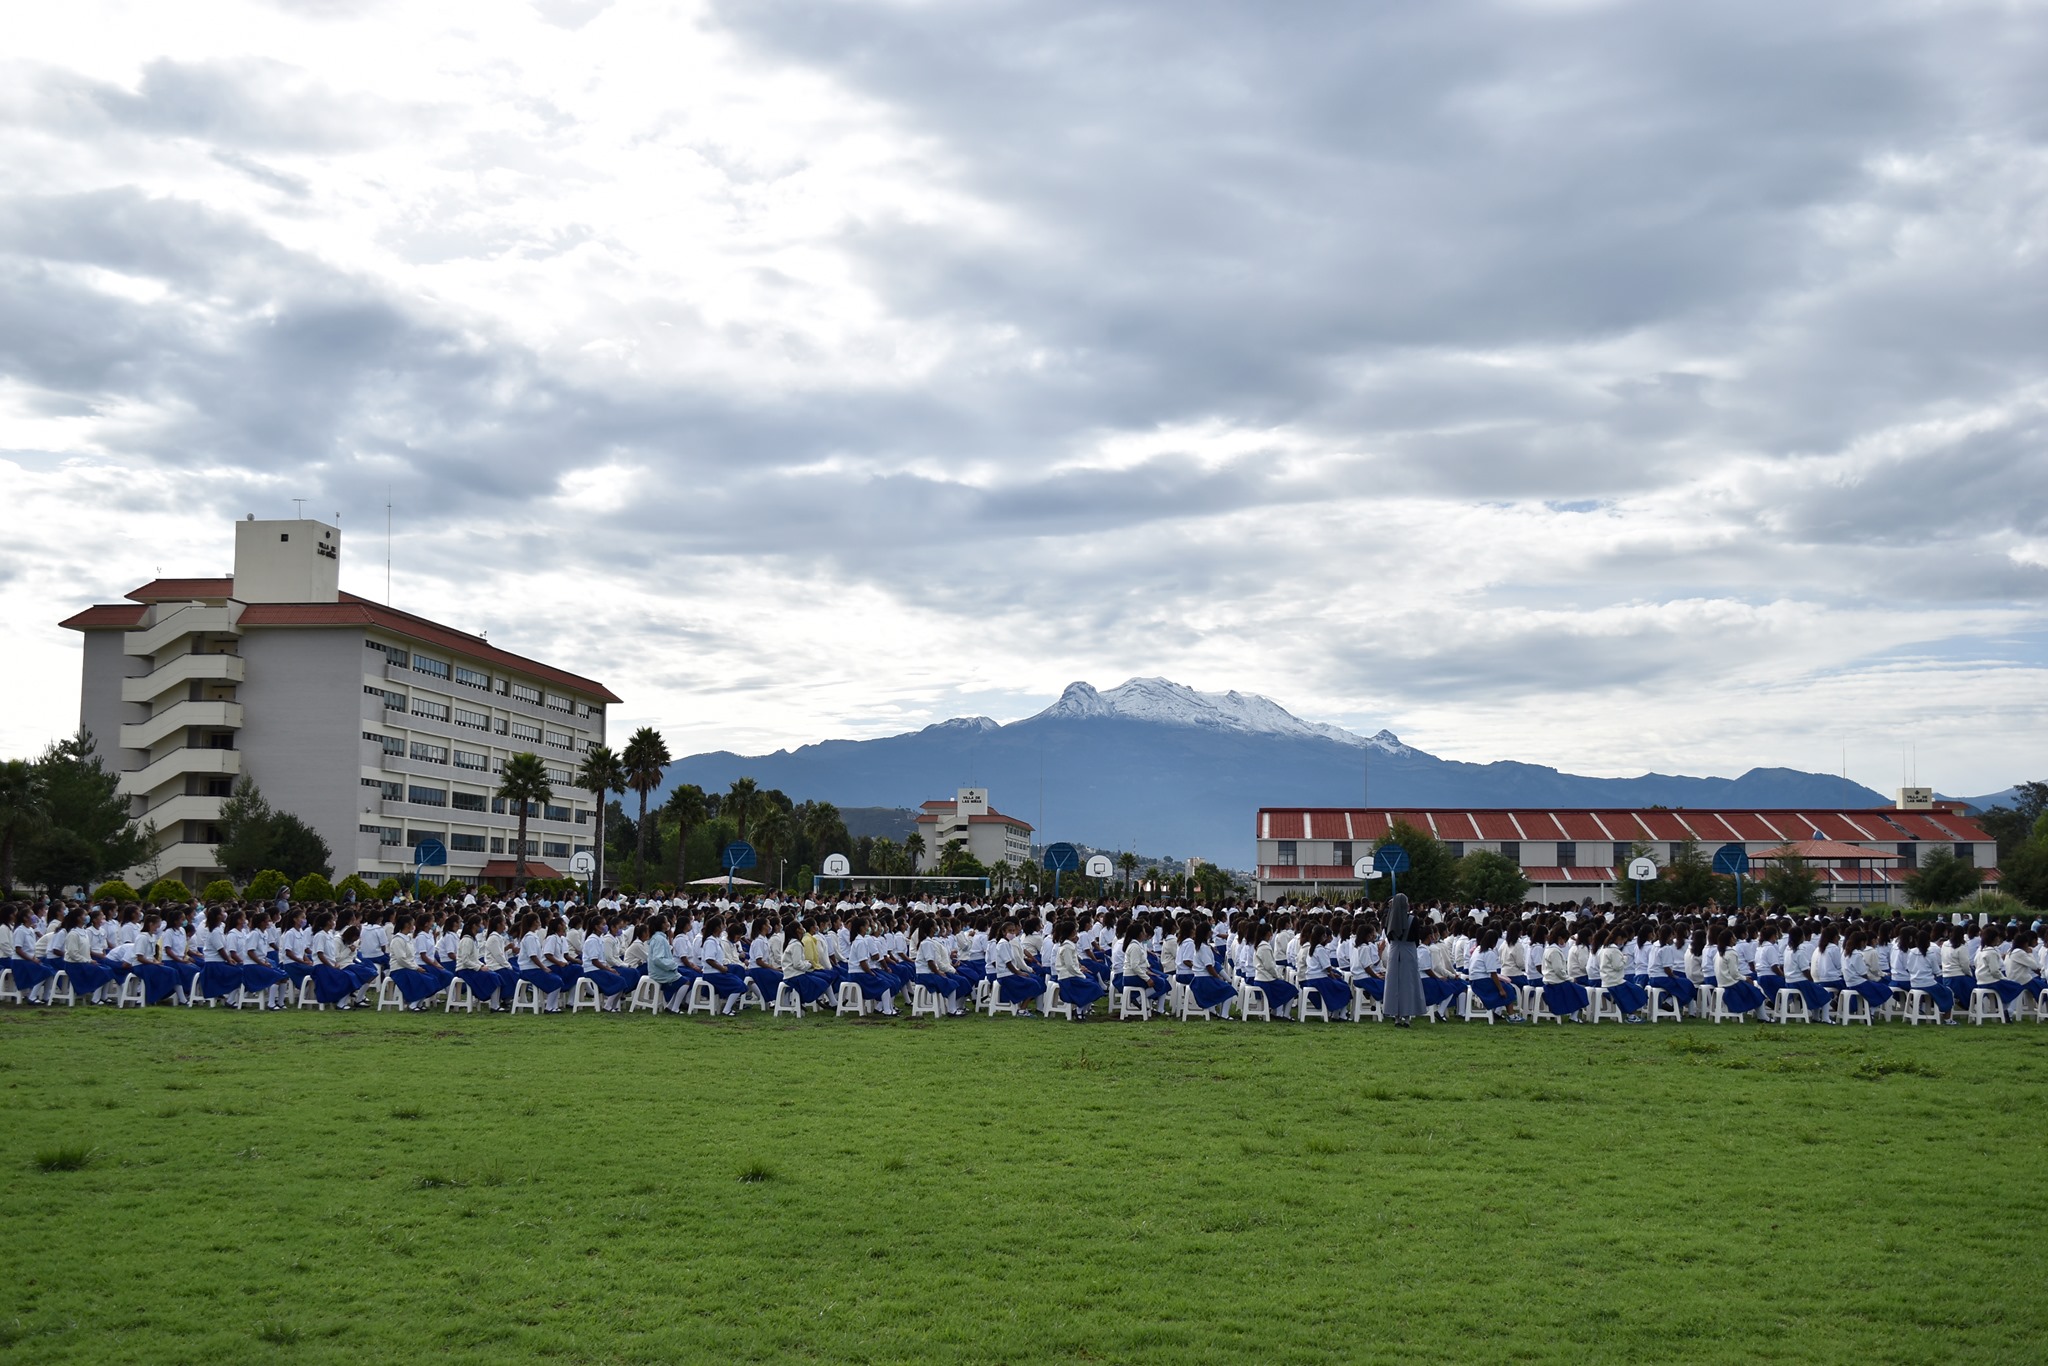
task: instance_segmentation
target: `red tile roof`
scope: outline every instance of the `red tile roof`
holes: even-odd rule
[[[495,664],[614,703],[622,700],[601,683],[491,645],[484,639],[343,591],[337,603],[247,603],[239,624],[247,627],[375,627],[420,643],[460,653],[483,662]],[[126,595],[139,604],[231,595],[232,579],[157,579]],[[60,627],[81,630],[133,629],[146,609],[143,605],[103,604],[90,607],[61,622]]]
[[[1811,839],[1818,830],[1823,840],[1863,844],[1890,844],[1912,840],[1987,843],[1993,838],[1971,818],[1947,812],[1900,811],[1889,808],[1835,809],[1757,809],[1621,808],[1439,810],[1269,807],[1258,810],[1255,827],[1261,839],[1302,839],[1311,821],[1318,831],[1334,827],[1341,816],[1353,839],[1368,842],[1384,835],[1392,818],[1436,833],[1440,838],[1473,841],[1537,841],[1553,839],[1672,842],[1694,837],[1709,851],[1725,842],[1770,846]]]
[[[957,806],[957,798],[922,802],[923,814],[917,818],[916,824],[937,823],[940,813],[951,813]],[[968,824],[993,824],[998,823],[1017,826],[1028,831],[1034,829],[1029,823],[1021,819],[1005,815],[991,808],[987,814],[967,817]]]
[[[492,859],[483,865],[480,875],[485,878],[517,878],[516,861],[511,859]],[[558,879],[562,876],[548,865],[537,860],[529,858],[526,865],[528,878]]]
[[[124,595],[134,601],[147,604],[162,601],[181,601],[199,599],[224,599],[232,596],[233,578],[158,578]]]

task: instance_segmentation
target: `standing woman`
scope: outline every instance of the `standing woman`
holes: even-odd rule
[[[1395,893],[1389,901],[1385,931],[1387,945],[1382,1015],[1398,1027],[1408,1028],[1413,1017],[1423,1014],[1426,1008],[1417,951],[1422,926],[1411,911],[1406,894]]]

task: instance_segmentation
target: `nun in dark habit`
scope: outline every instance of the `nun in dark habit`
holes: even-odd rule
[[[1420,926],[1410,910],[1407,895],[1397,892],[1390,899],[1387,910],[1386,931],[1388,950],[1385,974],[1385,992],[1382,1008],[1383,1017],[1399,1027],[1407,1028],[1411,1017],[1422,1015],[1426,1009],[1417,954]]]

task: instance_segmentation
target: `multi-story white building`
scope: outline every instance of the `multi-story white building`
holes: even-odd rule
[[[61,624],[84,635],[80,718],[141,817],[157,825],[159,873],[198,885],[217,875],[220,807],[240,775],[252,777],[274,807],[297,814],[326,838],[338,878],[354,871],[371,880],[412,871],[415,846],[431,837],[446,846],[449,861],[433,875],[475,882],[512,876],[517,814],[492,795],[507,757],[529,751],[541,757],[555,786],[555,799],[528,816],[528,875],[561,876],[571,855],[593,843],[592,797],[572,784],[582,751],[604,739],[605,706],[620,699],[596,681],[494,647],[486,640],[339,590],[339,529],[310,520],[236,522],[235,572],[231,578],[156,580],[127,594],[128,603],[93,605]]]
[[[1004,815],[990,808],[987,789],[961,788],[954,799],[923,802],[915,828],[923,840],[923,850],[918,859],[918,872],[936,870],[946,845],[956,840],[964,843],[966,851],[986,867],[1003,862],[1015,867],[1030,859],[1032,826],[1020,819]]]

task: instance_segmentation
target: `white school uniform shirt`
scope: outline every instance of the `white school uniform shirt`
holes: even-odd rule
[[[1602,947],[1599,953],[1598,968],[1601,984],[1605,989],[1620,985],[1625,979],[1628,965],[1626,955],[1618,945],[1610,943]]]
[[[2002,969],[2007,980],[2023,984],[2033,981],[2041,972],[2041,960],[2034,950],[2016,948],[2004,955]]]
[[[536,970],[542,966],[541,959],[546,950],[546,940],[537,930],[526,933],[521,939],[519,950],[522,968],[529,970]]]
[[[1075,942],[1062,942],[1057,946],[1056,957],[1056,975],[1063,980],[1082,977],[1079,954]]]
[[[1994,946],[1985,946],[1978,951],[1975,961],[1975,976],[1978,984],[1986,986],[2003,979],[2003,957]]]
[[[1935,984],[1935,968],[1930,955],[1917,948],[1907,951],[1906,958],[1907,980],[1912,988],[1924,990]]]
[[[1485,980],[1502,971],[1502,957],[1497,949],[1475,949],[1467,968],[1467,980],[1479,981]]]
[[[1811,969],[1814,980],[1823,982],[1846,981],[1847,959],[1839,944],[1830,943],[1818,956],[1817,965]]]
[[[1739,954],[1732,949],[1719,951],[1716,963],[1716,975],[1719,985],[1725,988],[1745,980],[1747,973]]]
[[[211,962],[223,962],[226,943],[226,933],[216,924],[206,930],[201,940],[201,953],[202,961]]]
[[[1017,962],[1017,951],[1014,942],[1006,937],[993,942],[989,951],[988,959],[990,976],[1006,975]]]
[[[1753,964],[1755,973],[1760,977],[1776,971],[1781,972],[1786,967],[1783,950],[1777,941],[1759,943],[1754,953]]]
[[[506,950],[507,944],[506,937],[501,933],[492,930],[485,938],[481,955],[481,965],[484,969],[492,971],[503,971],[509,969],[510,963]]]

